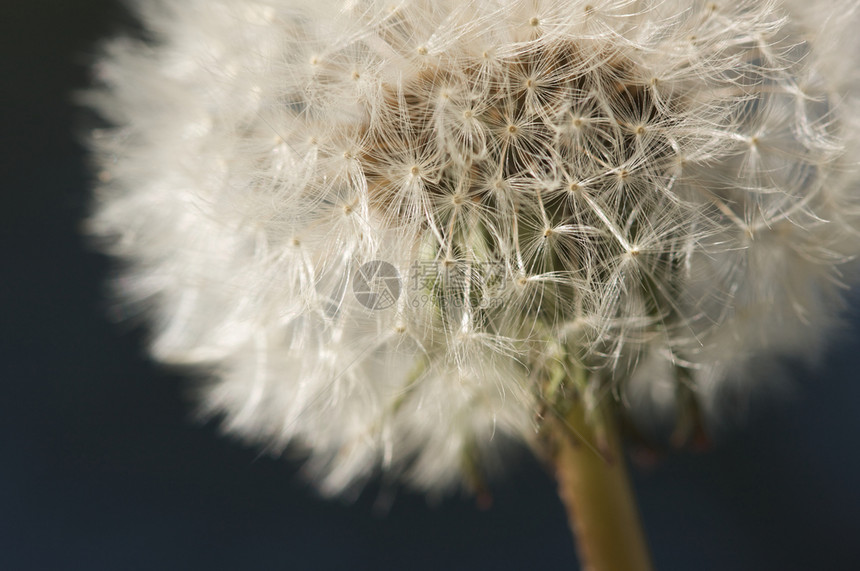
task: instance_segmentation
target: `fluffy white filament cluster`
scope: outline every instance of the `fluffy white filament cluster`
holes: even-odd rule
[[[139,3],[148,40],[114,40],[99,65],[100,89],[94,106],[115,126],[93,134],[102,172],[90,228],[127,265],[118,286],[128,306],[146,312],[153,326],[152,352],[160,361],[199,366],[211,377],[201,396],[206,409],[222,415],[227,430],[278,448],[292,442],[305,447],[322,490],[336,493],[385,468],[423,489],[438,489],[477,477],[505,441],[534,439],[543,407],[559,399],[619,399],[628,409],[668,403],[682,387],[708,412],[726,383],[742,382],[750,361],[781,353],[812,355],[840,306],[838,269],[860,250],[858,174],[852,163],[860,154],[855,2],[644,0],[186,0]]]

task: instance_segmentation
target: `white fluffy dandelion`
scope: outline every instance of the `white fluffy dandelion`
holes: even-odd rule
[[[188,0],[139,4],[149,41],[113,40],[100,63],[96,108],[115,126],[93,135],[103,173],[90,228],[127,265],[119,285],[122,299],[151,318],[153,355],[161,361],[203,367],[212,377],[202,396],[205,409],[223,415],[226,430],[277,448],[293,442],[306,448],[312,472],[325,492],[337,493],[384,469],[428,491],[477,481],[506,441],[536,443],[545,418],[581,402],[592,412],[608,401],[633,414],[647,406],[686,406],[674,396],[684,389],[707,415],[728,383],[748,387],[750,362],[785,353],[813,355],[840,309],[840,268],[860,250],[856,159],[860,154],[856,2],[633,0],[437,0],[393,1]]]

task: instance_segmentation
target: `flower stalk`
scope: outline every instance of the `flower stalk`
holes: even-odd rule
[[[629,478],[620,439],[610,410],[605,406],[597,409],[598,414],[589,413],[581,399],[562,416],[555,417],[547,422],[546,454],[558,484],[558,493],[566,509],[570,526],[574,534],[582,568],[591,571],[646,571],[653,568]]]

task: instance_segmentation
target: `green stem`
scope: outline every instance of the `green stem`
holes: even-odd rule
[[[547,456],[551,462],[558,485],[558,492],[566,508],[570,525],[575,535],[579,557],[583,569],[591,571],[645,571],[653,569],[627,472],[620,440],[612,418],[612,411],[599,408],[588,417],[581,399],[562,417],[550,419],[546,427],[549,434]]]

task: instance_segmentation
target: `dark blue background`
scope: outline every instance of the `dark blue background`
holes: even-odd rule
[[[75,140],[87,121],[69,95],[89,82],[86,66],[97,40],[131,24],[114,2],[104,0],[32,1],[3,6],[0,122],[3,198],[0,330],[0,569],[477,569],[576,568],[573,547],[552,481],[525,456],[513,475],[494,488],[494,507],[482,512],[467,497],[429,506],[422,497],[397,491],[389,510],[374,508],[393,494],[374,487],[352,505],[319,499],[298,477],[298,463],[266,457],[218,435],[217,427],[192,423],[186,382],[145,359],[143,332],[109,324],[102,288],[109,262],[84,246],[78,225],[86,210],[88,179],[84,152]],[[646,471],[636,471],[635,484],[658,569],[858,569],[860,483],[860,341],[852,331],[826,355],[824,368],[811,374],[799,369],[791,380],[794,396],[756,409],[744,427],[707,454],[679,454]],[[854,295],[853,323],[859,322],[860,296]]]

